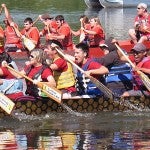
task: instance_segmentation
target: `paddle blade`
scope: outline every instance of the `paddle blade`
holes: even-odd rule
[[[85,34],[83,33],[82,32],[79,39],[79,43],[80,42],[84,41],[85,37]]]
[[[35,48],[35,44],[29,39],[24,36],[23,35],[22,39],[25,46],[29,51],[33,50]]]
[[[3,110],[9,114],[11,114],[12,111],[15,105],[15,103],[8,98],[8,97],[1,93],[0,94],[0,106]]]
[[[137,72],[139,75],[142,81],[146,88],[150,91],[150,80],[147,75],[140,71],[137,71]]]
[[[57,89],[53,87],[47,86],[49,85],[43,84],[41,81],[40,83],[39,81],[38,86],[46,95],[54,100],[58,103],[61,103],[62,98],[62,94],[61,91],[60,91]]]

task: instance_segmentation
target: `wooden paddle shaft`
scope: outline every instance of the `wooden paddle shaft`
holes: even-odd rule
[[[118,44],[115,43],[115,45],[117,48],[122,54],[130,64],[134,69],[135,67],[135,66],[132,62],[128,57],[118,45]]]

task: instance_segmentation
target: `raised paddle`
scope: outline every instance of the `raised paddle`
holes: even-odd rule
[[[15,103],[2,93],[0,91],[0,106],[3,110],[9,114],[11,114],[12,111],[15,105]]]
[[[37,84],[38,88],[39,88],[49,97],[54,100],[58,103],[61,103],[62,101],[62,92],[57,89],[53,87],[50,87],[50,86],[46,84],[41,82],[37,82]],[[7,65],[6,66],[6,67],[15,72],[19,75],[30,81],[30,82],[34,83],[34,80],[33,80],[27,76],[19,72],[11,67]]]
[[[3,8],[2,6],[0,10],[0,16],[2,14]]]
[[[142,72],[143,71],[138,70],[135,72],[137,72],[142,81],[146,88],[150,91],[150,80],[147,75]],[[117,48],[122,54],[125,58],[130,64],[134,69],[136,67],[131,61],[128,57],[119,46],[119,45],[115,43],[115,44]]]
[[[33,23],[33,25],[40,19],[41,15],[39,15],[35,20]]]
[[[113,92],[100,82],[95,78],[91,76],[88,76],[88,77],[101,91],[109,98],[113,99],[114,96],[116,96]],[[55,48],[60,55],[61,55],[69,62],[80,71],[83,73],[85,73],[85,71],[76,64],[65,55],[62,51],[55,47],[57,46],[54,44]]]
[[[30,51],[34,49],[36,45],[33,43],[33,41],[28,38],[20,33],[20,32],[15,26],[13,22],[9,25],[11,25],[13,27],[16,33],[22,40],[25,47]]]
[[[83,30],[84,26],[83,23],[83,19],[79,20],[81,21],[81,24],[80,33],[81,31],[80,35],[79,42],[83,42],[83,41],[85,38],[85,34]]]

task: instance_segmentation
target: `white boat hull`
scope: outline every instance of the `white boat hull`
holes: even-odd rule
[[[138,0],[85,0],[86,5],[90,8],[94,8],[109,7],[136,7],[139,3],[143,2],[141,3],[146,3],[149,7],[150,5],[150,0],[142,0],[144,1]]]

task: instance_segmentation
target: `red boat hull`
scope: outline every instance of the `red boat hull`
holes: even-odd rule
[[[118,42],[120,47],[128,52],[130,52],[130,51],[133,47],[134,46],[133,42],[130,41],[132,40],[121,40],[119,41]],[[9,52],[10,56],[14,59],[18,59],[18,60],[22,59],[23,60],[28,59],[28,55],[27,52],[23,51],[25,52]],[[104,54],[101,48],[99,47],[93,47],[95,48],[90,48],[89,55],[91,57],[102,57]],[[143,43],[146,45],[147,49],[150,49],[150,41],[147,41]],[[72,51],[64,51],[67,53],[73,55],[74,53],[73,49]]]

